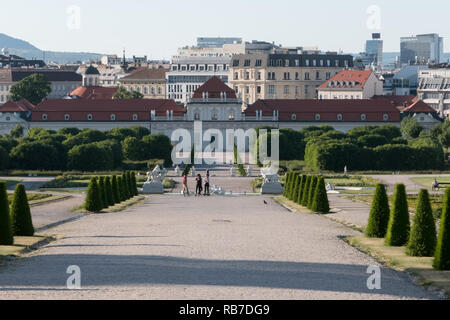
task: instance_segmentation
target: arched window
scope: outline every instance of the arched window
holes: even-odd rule
[[[92,114],[88,114],[87,117],[87,118],[90,122],[93,118]]]
[[[46,121],[48,119],[47,114],[43,114],[42,116],[42,120]]]
[[[163,92],[162,91],[161,87],[158,87],[158,93],[159,95]]]
[[[316,114],[315,116],[315,120],[317,121],[321,121],[319,120],[321,119],[320,114]]]
[[[295,121],[297,118],[296,119],[296,114],[292,114],[291,116],[291,120]]]
[[[66,120],[64,121],[69,121],[70,119],[70,115],[69,114],[65,114],[64,119]]]
[[[231,111],[229,115],[229,119],[230,121],[234,121],[235,119],[235,115],[233,111]]]
[[[389,115],[388,114],[384,114],[383,116],[383,120],[386,121],[390,120],[389,119]]]
[[[200,120],[200,115],[197,111],[194,115],[194,120]]]
[[[110,116],[110,120],[113,121],[117,120],[116,119],[116,115],[115,114],[111,114]]]
[[[337,116],[337,120],[340,121],[344,120],[343,119],[343,118],[342,114],[338,114]]]
[[[366,116],[367,115],[363,114],[362,113],[361,118],[362,121],[366,121]]]
[[[148,88],[146,87],[144,87],[144,94],[148,94]]]
[[[136,121],[138,120],[138,115],[137,114],[133,114],[133,120]]]

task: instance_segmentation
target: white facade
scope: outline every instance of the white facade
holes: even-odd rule
[[[328,88],[318,88],[318,95],[319,99],[327,100],[334,99],[370,99],[374,96],[383,95],[383,82],[377,78],[373,72],[371,74],[365,83],[361,88],[351,88],[351,84],[350,84],[344,88],[336,88],[332,87]]]
[[[419,99],[422,100],[437,111],[439,112],[440,116],[448,118],[450,114],[450,68],[443,68],[441,69],[435,69],[421,70],[419,71],[418,94]]]

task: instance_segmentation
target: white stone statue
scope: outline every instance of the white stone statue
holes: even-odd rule
[[[144,183],[143,188],[143,193],[150,194],[163,194],[164,190],[162,182],[166,173],[166,170],[161,168],[158,164],[151,172],[147,172],[147,181]]]
[[[176,166],[174,172],[175,170],[175,176],[180,176],[180,170],[178,165]]]
[[[232,166],[230,170],[230,174],[232,178],[233,177],[235,176],[235,172],[236,170],[234,166]]]
[[[247,176],[250,177],[252,176],[252,169],[249,165],[247,168]]]
[[[196,173],[195,166],[192,166],[191,171],[191,176],[194,177],[195,177]]]
[[[261,169],[261,174],[263,178],[263,182],[261,190],[262,195],[263,194],[282,194],[283,192],[283,188],[280,181],[280,177],[276,171],[273,167],[267,167]]]

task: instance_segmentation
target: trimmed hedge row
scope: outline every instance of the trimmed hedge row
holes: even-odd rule
[[[6,185],[4,182],[0,182],[0,245],[14,245],[14,236],[34,236],[34,229],[32,221],[30,209],[24,185],[19,183],[16,187],[10,209],[8,202],[8,198]]]
[[[324,178],[317,176],[310,176],[302,175],[298,172],[288,172],[285,177],[285,187],[283,195],[288,199],[313,211],[319,213],[327,213],[330,211],[328,198]]]
[[[135,173],[127,171],[118,177],[114,175],[111,177],[93,177],[90,181],[84,206],[87,211],[94,212],[99,212],[103,209],[107,208],[116,204],[127,200],[137,195],[138,195],[136,179]]]

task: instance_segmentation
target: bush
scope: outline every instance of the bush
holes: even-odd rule
[[[299,173],[295,173],[294,172],[293,177],[291,180],[289,190],[290,188],[289,196],[289,200],[293,200],[296,198],[294,198],[297,186],[299,182]]]
[[[319,213],[328,213],[330,210],[328,198],[326,189],[325,185],[325,181],[323,177],[319,177],[318,180],[317,185],[315,189],[314,195],[311,207],[312,211]]]
[[[384,184],[377,184],[375,192],[373,199],[370,213],[367,227],[365,233],[367,237],[374,238],[384,238],[386,235],[390,214],[389,203]]]
[[[125,171],[122,175],[122,180],[124,185],[123,189],[126,199],[124,200],[128,200],[131,196],[129,186],[130,185],[128,180],[128,176],[126,172]]]
[[[107,196],[106,194],[105,181],[103,176],[101,177],[99,177],[98,184],[99,192],[102,205],[102,208],[107,208],[108,206]]]
[[[302,175],[299,188],[299,193],[298,191],[297,198],[296,197],[295,202],[300,205],[301,205],[303,195],[304,191],[304,187],[306,183],[307,176],[306,175]]]
[[[76,146],[71,149],[68,153],[68,163],[67,165],[69,170],[93,171],[100,170],[112,170],[114,165],[113,159],[112,155],[107,148],[103,147],[96,143],[90,143]]]
[[[134,172],[132,172],[132,182],[134,194],[137,196],[138,194],[137,184],[136,177],[136,173]]]
[[[419,193],[414,218],[414,222],[412,227],[409,241],[407,247],[407,254],[413,256],[425,256],[429,257],[434,255],[436,246],[436,229],[429,198],[428,191],[422,188]]]
[[[288,198],[289,192],[289,183],[292,176],[292,172],[288,172],[285,177],[284,188],[284,194],[283,192],[284,197]]]
[[[120,189],[119,183],[116,175],[113,175],[111,181],[111,185],[113,193],[113,199],[115,204],[119,203],[123,200],[121,200]]]
[[[115,203],[113,195],[113,191],[111,182],[111,178],[109,176],[105,178],[105,182],[106,200],[107,206],[113,206]]]
[[[13,232],[15,236],[34,236],[34,229],[29,205],[24,184],[18,184],[15,190],[11,206],[11,220]]]
[[[130,196],[130,198],[135,196],[136,194],[135,189],[134,191],[134,186],[132,178],[132,173],[129,171],[127,171],[126,175],[127,173],[128,188]]]
[[[388,246],[403,246],[407,243],[409,239],[410,227],[410,218],[409,216],[407,198],[404,184],[397,184],[395,188],[389,222],[385,240],[385,244]]]
[[[13,245],[14,240],[13,239],[13,233],[11,219],[9,210],[9,206],[6,186],[6,182],[0,182],[0,245]]]
[[[10,153],[11,163],[14,164],[14,168],[17,168],[29,170],[44,170],[61,169],[61,164],[55,159],[60,159],[57,150],[52,146],[44,142],[37,141],[29,142],[22,142],[12,149]]]
[[[308,195],[308,199],[307,208],[311,209],[312,207],[314,195],[315,193],[318,180],[318,177],[316,176],[312,176],[309,188]]]
[[[90,181],[89,185],[85,202],[85,208],[87,211],[94,212],[100,212],[103,208],[103,203],[99,189],[98,183],[96,177],[92,177]]]
[[[436,250],[434,258],[433,267],[438,270],[450,270],[450,188],[447,188],[444,195],[443,202],[442,214],[440,220],[440,227]]]
[[[120,202],[128,200],[127,199],[127,193],[125,187],[125,181],[124,183],[123,177],[117,177],[118,184],[120,197]]]
[[[312,177],[307,175],[306,182],[304,185],[303,191],[302,192],[302,196],[301,205],[306,207],[308,204],[309,189],[311,184]]]

